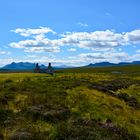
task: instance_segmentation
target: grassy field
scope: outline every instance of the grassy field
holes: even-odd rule
[[[140,65],[129,65],[124,66],[120,66],[104,67],[84,67],[80,68],[82,67],[72,68],[68,68],[57,71],[63,73],[69,73],[67,72],[72,73],[94,73],[92,72],[97,73],[95,72],[102,73],[116,73],[114,72],[123,73],[128,73],[126,74],[135,73],[139,73],[140,75]]]
[[[98,67],[95,71],[95,68],[73,69],[61,70],[53,76],[45,74],[23,73],[14,73],[0,74],[0,140],[76,140],[74,139],[81,140],[140,140],[140,78],[139,67],[125,67],[125,69],[119,68],[115,69],[111,68],[102,69]],[[123,73],[119,74],[113,74],[112,71],[123,71]]]

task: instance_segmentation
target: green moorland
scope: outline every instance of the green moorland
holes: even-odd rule
[[[59,70],[54,76],[51,76],[46,74],[24,73],[5,73],[0,74],[0,140],[139,140],[140,138],[140,66],[131,67],[111,68],[91,68]],[[115,73],[111,71],[121,71],[121,73]]]

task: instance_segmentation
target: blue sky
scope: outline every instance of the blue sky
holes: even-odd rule
[[[117,63],[123,61],[131,61],[140,60],[140,15],[139,17],[140,10],[140,0],[72,0],[68,1],[64,0],[4,0],[0,2],[0,66],[13,62],[13,61],[18,62],[22,61],[35,62],[46,64],[51,61],[55,65],[62,65],[62,64],[79,66],[80,65],[86,65],[84,64],[106,61]]]

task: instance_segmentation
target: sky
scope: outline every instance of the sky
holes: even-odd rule
[[[80,66],[85,65],[92,63],[104,62],[106,61],[116,63],[123,62],[140,61],[140,0],[1,0],[0,3],[0,66],[3,66],[12,62],[30,62],[42,64],[48,65],[46,64],[51,61],[54,65],[59,65]]]

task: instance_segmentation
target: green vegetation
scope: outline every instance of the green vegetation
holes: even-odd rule
[[[126,67],[123,74],[115,74],[111,73],[113,68],[105,68],[104,71],[99,68],[87,68],[75,70],[73,69],[61,70],[53,76],[45,74],[23,73],[0,74],[0,140],[76,140],[80,140],[140,140],[140,76],[139,71],[131,67],[130,68]]]
[[[121,73],[119,74],[123,73],[121,74],[126,73],[128,74],[133,73],[139,73],[140,75],[140,65],[129,65],[124,66],[120,66],[104,67],[84,67],[80,68],[82,67],[76,68],[69,68],[60,70],[59,72],[64,73],[70,72],[71,73],[94,73],[92,72],[96,73],[96,72],[100,73],[98,72],[103,73]]]

